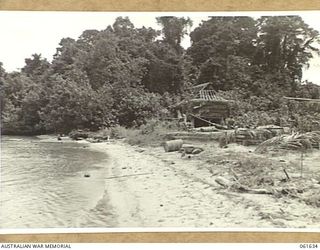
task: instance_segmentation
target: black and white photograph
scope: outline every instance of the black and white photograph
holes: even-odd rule
[[[208,230],[285,230],[320,231],[320,11],[275,12],[107,12],[0,11],[0,98],[1,104],[0,230],[25,229],[55,229],[110,230]]]

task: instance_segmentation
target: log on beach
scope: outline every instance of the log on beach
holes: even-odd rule
[[[165,152],[179,151],[181,148],[183,144],[183,140],[179,139],[175,140],[166,141],[164,144],[164,148]]]

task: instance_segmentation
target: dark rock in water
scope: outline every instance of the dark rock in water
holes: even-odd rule
[[[86,173],[85,175],[84,173],[84,177],[88,178],[89,176],[90,178],[90,174]]]

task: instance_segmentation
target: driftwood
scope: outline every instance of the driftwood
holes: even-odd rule
[[[240,186],[237,188],[241,191],[242,191],[253,194],[275,194],[271,191],[266,189],[254,189],[242,186]]]
[[[229,180],[225,178],[220,176],[221,177],[217,177],[215,180],[215,182],[224,187],[230,187],[232,184],[233,183]]]
[[[230,188],[230,187],[238,189],[240,191],[249,193],[254,194],[274,194],[274,192],[266,189],[257,189],[249,188],[240,184],[235,178],[236,183],[227,179],[223,177],[217,177],[215,180],[215,182],[222,186],[226,188]]]
[[[230,168],[230,170],[234,176],[234,178],[237,182],[239,178],[238,176],[233,169],[234,168]]]
[[[123,178],[135,176],[146,175],[154,174],[152,173],[140,173],[138,174],[132,174],[128,175],[116,176],[107,177],[104,179],[112,179]]]

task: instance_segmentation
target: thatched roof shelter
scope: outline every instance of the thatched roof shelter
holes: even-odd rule
[[[192,96],[189,100],[185,100],[179,103],[179,105],[188,107],[186,114],[189,119],[192,123],[194,127],[216,125],[223,124],[225,119],[229,116],[229,101],[223,98],[219,93],[212,89],[212,83],[204,83],[202,84],[190,87],[191,93],[192,91]]]

